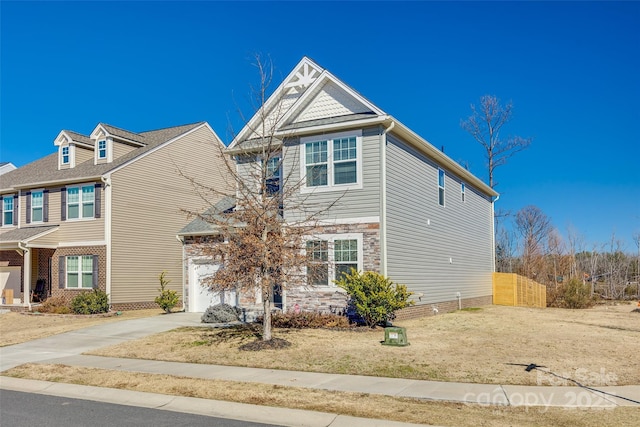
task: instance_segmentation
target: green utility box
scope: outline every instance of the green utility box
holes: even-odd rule
[[[382,344],[392,346],[408,346],[409,344],[407,339],[406,328],[402,327],[385,327],[385,338]]]

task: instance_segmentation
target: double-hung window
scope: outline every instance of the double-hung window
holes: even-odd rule
[[[43,191],[31,191],[31,222],[43,222],[43,210],[44,206],[43,199]]]
[[[14,222],[14,198],[11,194],[2,198],[2,224],[6,226],[11,226]]]
[[[445,174],[444,170],[440,169],[438,169],[438,197],[439,205],[444,206],[445,206]]]
[[[66,288],[92,288],[94,282],[93,277],[94,273],[93,269],[94,261],[93,263],[94,256],[66,256]]]
[[[280,192],[281,180],[281,158],[278,156],[270,158],[266,163],[265,185],[267,194],[272,195],[276,194]]]
[[[335,280],[339,280],[343,274],[349,274],[352,268],[358,270],[358,241],[355,239],[348,239],[346,240],[334,240],[334,247],[335,271]]]
[[[107,157],[107,144],[106,140],[101,140],[99,141],[98,142],[98,159],[106,159]]]
[[[344,273],[350,273],[352,269],[363,270],[362,239],[362,234],[358,233],[354,234],[320,235],[311,240],[307,241],[306,247],[307,261],[307,282],[308,286],[321,287],[334,286],[334,280],[339,280]]]
[[[85,185],[87,186],[75,187],[67,187],[67,219],[93,218],[95,213],[94,210],[95,202],[94,185]]]
[[[62,155],[61,163],[65,165],[70,163],[70,157],[69,146],[64,146],[66,147],[62,147]]]
[[[310,142],[305,144],[305,156],[306,178],[306,187],[312,187],[324,186],[328,185],[328,140]]]
[[[464,183],[461,183],[461,200],[464,204],[465,200],[465,195],[466,187]]]
[[[304,184],[302,191],[321,191],[358,188],[362,188],[362,135],[361,130],[337,134],[301,138],[301,160],[302,166],[301,170]]]

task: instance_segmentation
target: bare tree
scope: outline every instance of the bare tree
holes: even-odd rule
[[[235,291],[245,296],[256,295],[255,301],[261,300],[264,315],[262,341],[272,340],[272,305],[275,295],[284,291],[287,287],[305,285],[312,270],[306,271],[310,262],[304,249],[309,235],[313,234],[318,218],[337,203],[339,198],[314,210],[299,190],[302,184],[299,174],[294,174],[298,156],[289,156],[290,161],[285,168],[283,160],[286,156],[288,137],[278,131],[278,121],[284,114],[281,102],[270,103],[267,96],[273,73],[271,62],[255,57],[260,80],[259,86],[252,89],[257,110],[253,118],[246,123],[243,140],[223,152],[230,185],[235,191],[203,213],[184,210],[190,217],[196,217],[209,224],[215,237],[199,245],[199,254],[221,264],[221,268],[204,280],[205,285],[216,291]],[[212,195],[220,196],[218,190],[191,179],[193,185],[205,200],[213,200]],[[299,213],[295,219],[283,217],[285,211]]]
[[[515,220],[516,229],[522,239],[522,254],[523,272],[525,276],[532,278],[536,278],[541,269],[541,264],[543,261],[544,250],[543,243],[546,240],[553,229],[550,218],[541,210],[535,206],[531,205],[523,208],[516,213]]]
[[[466,120],[461,120],[461,127],[473,136],[476,141],[484,148],[488,171],[489,186],[493,188],[498,185],[494,180],[494,172],[496,168],[505,164],[509,158],[518,152],[527,148],[532,143],[532,138],[525,138],[517,136],[502,137],[501,132],[504,126],[512,119],[513,107],[511,101],[503,106],[498,98],[492,95],[481,96],[479,108],[471,104],[472,115]]]

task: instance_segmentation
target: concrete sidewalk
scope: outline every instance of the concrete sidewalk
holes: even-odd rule
[[[388,378],[290,371],[130,359],[82,355],[89,350],[138,338],[183,326],[202,326],[198,313],[176,313],[168,316],[159,316],[111,323],[70,332],[17,345],[0,348],[0,370],[5,370],[26,362],[51,363],[135,372],[176,375],[197,378],[260,383],[325,390],[376,394],[439,401],[446,401],[490,405],[598,408],[609,408],[617,406],[640,406],[636,403],[615,396],[622,396],[640,402],[640,386],[611,386],[598,388],[599,392],[578,387],[526,386],[456,383]],[[51,383],[27,382],[25,387],[53,391],[65,389],[65,393],[71,393],[70,388],[83,386],[55,385]],[[0,378],[0,388],[17,387],[20,380]],[[347,424],[352,425],[376,425],[381,421],[367,420],[365,424]],[[92,395],[80,389],[74,389],[80,396]],[[113,391],[114,396],[124,395],[122,390]],[[308,425],[304,424],[284,424],[277,420],[278,425]],[[177,397],[164,396],[174,402]],[[393,425],[386,421],[380,425]],[[153,399],[163,399],[154,395]],[[95,395],[104,395],[104,391]],[[335,426],[339,424],[321,424]]]

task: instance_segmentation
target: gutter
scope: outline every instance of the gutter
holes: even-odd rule
[[[185,312],[186,310],[186,296],[187,294],[186,290],[186,285],[185,262],[185,256],[184,237],[176,234],[176,238],[181,245],[182,255],[182,268],[181,266],[182,274],[182,311]]]
[[[490,218],[492,226],[492,252],[493,268],[493,272],[496,272],[496,238],[495,231],[496,233],[495,224],[495,203],[500,199],[500,194],[497,194],[496,199],[492,200],[491,209],[491,218]]]
[[[389,125],[382,133],[380,139],[380,199],[381,203],[380,222],[380,258],[381,273],[383,276],[387,276],[387,185],[386,176],[387,172],[386,159],[387,134],[395,127],[395,122],[388,116],[386,117],[392,120]]]
[[[106,258],[105,263],[106,265],[105,290],[108,296],[110,305],[111,307],[111,233],[112,235],[111,226],[111,180],[110,175],[100,175],[100,180],[104,185],[104,222],[104,234],[106,245]]]

